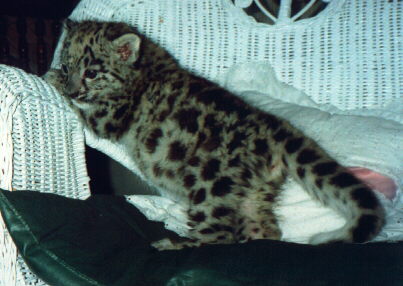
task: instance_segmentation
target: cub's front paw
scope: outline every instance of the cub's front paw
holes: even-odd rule
[[[177,240],[172,240],[168,238],[166,238],[152,243],[151,246],[161,251],[164,250],[177,250],[185,248],[199,247],[203,245],[203,244],[201,240],[185,238],[180,238]]]
[[[175,245],[169,238],[165,238],[158,241],[151,243],[151,246],[155,248],[160,251],[165,250],[170,250],[181,249],[176,246]]]

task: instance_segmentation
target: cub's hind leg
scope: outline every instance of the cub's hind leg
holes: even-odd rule
[[[256,186],[252,186],[250,192],[245,197],[240,206],[238,215],[242,217],[238,221],[238,228],[236,233],[237,237],[236,238],[238,242],[244,242],[257,239],[263,239],[280,240],[282,235],[281,230],[278,224],[277,218],[274,212],[278,190],[276,185],[259,182],[258,184],[255,180]]]
[[[281,240],[281,231],[277,224],[277,220],[273,212],[275,201],[278,191],[276,187],[271,183],[265,182],[255,176],[250,176],[249,180],[240,181],[239,177],[224,176],[202,185],[198,185],[197,189],[192,191],[189,197],[190,205],[188,212],[189,225],[191,229],[189,232],[189,239],[175,241],[166,239],[153,243],[153,246],[160,250],[173,249],[180,249],[186,247],[198,247],[207,244],[220,244],[241,243],[257,239],[266,239]],[[276,177],[276,181],[280,180]]]
[[[198,210],[194,211],[190,209],[189,214],[190,223],[188,223],[191,228],[189,232],[189,238],[185,238],[180,240],[174,240],[166,238],[156,242],[151,245],[159,250],[169,250],[180,249],[188,247],[199,247],[208,244],[226,244],[235,243],[233,221],[232,217],[228,217],[224,219],[213,219],[207,218],[205,214]]]
[[[241,187],[233,183],[229,183],[229,179],[218,178],[215,183],[207,184],[191,192],[190,199],[190,206],[188,212],[188,224],[191,228],[189,232],[189,239],[179,241],[175,241],[166,239],[153,243],[153,246],[160,250],[171,249],[180,249],[186,247],[198,247],[207,244],[225,244],[236,243],[235,233],[238,228],[236,224],[238,220],[238,209],[241,191]]]
[[[260,239],[281,240],[281,231],[278,225],[276,217],[272,214],[267,214],[264,216],[262,216],[260,221],[256,221],[248,217],[246,218],[240,218],[238,222],[236,234],[236,242],[241,243],[247,242],[253,240]]]

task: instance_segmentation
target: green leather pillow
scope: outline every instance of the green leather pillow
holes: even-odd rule
[[[86,200],[75,200],[55,195],[29,191],[21,191],[9,192],[0,190],[0,210],[9,231],[20,253],[33,272],[50,285],[100,285],[195,286],[213,286],[308,285],[403,285],[403,243],[376,243],[361,245],[348,245],[336,244],[317,247],[272,241],[256,241],[240,245],[216,245],[178,251],[167,251],[159,252],[150,247],[150,241],[163,237],[167,234],[162,231],[162,224],[149,221],[123,198],[111,196],[94,196]]]

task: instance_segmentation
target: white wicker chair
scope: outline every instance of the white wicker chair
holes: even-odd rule
[[[403,123],[403,106],[401,115],[382,109],[395,100],[401,100],[403,83],[402,38],[401,34],[403,1],[370,0],[329,0],[326,9],[313,18],[297,21],[289,15],[291,0],[282,2],[278,18],[271,16],[276,25],[258,23],[241,9],[254,1],[248,0],[83,0],[71,15],[74,20],[90,19],[122,21],[132,24],[165,47],[186,67],[219,83],[224,83],[224,74],[233,64],[256,61],[269,61],[281,80],[305,92],[317,103],[334,105],[347,114],[363,114],[381,117]],[[76,120],[69,112],[54,89],[45,84],[41,79],[10,67],[0,65],[0,187],[8,190],[25,189],[55,193],[76,198],[84,198],[90,195],[84,155],[84,135]],[[32,274],[20,258],[5,228],[0,225],[0,286],[27,285],[46,285]],[[102,150],[103,146],[91,138],[86,138],[87,143]],[[136,167],[126,163],[129,168],[136,172]],[[124,162],[124,154],[119,158]]]

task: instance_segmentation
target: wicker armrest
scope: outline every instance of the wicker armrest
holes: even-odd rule
[[[89,178],[87,174],[84,153],[84,136],[80,126],[72,114],[68,112],[63,101],[54,88],[45,83],[42,79],[11,67],[0,65],[0,187],[9,190],[33,190],[43,192],[55,193],[72,198],[85,198],[89,196]],[[0,229],[0,285],[24,285],[29,282],[36,281],[28,285],[42,285],[29,271],[22,261],[16,258],[17,252],[2,223]]]

